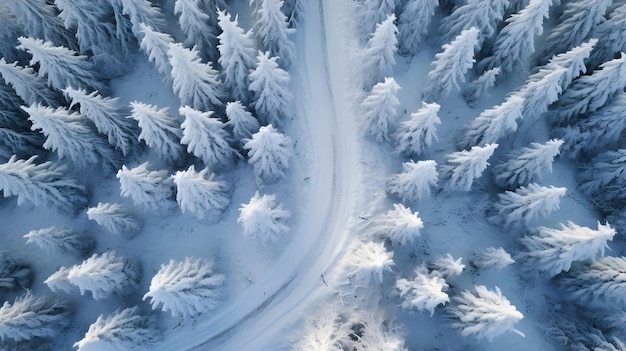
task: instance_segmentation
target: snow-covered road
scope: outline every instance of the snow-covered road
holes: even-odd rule
[[[270,273],[234,302],[213,315],[202,316],[195,326],[169,335],[155,350],[275,350],[280,348],[285,335],[281,332],[298,320],[308,305],[330,290],[324,284],[322,274],[335,264],[347,244],[354,195],[359,179],[357,132],[354,120],[349,111],[346,94],[345,59],[345,43],[340,35],[342,24],[341,16],[345,12],[346,0],[319,1],[305,1],[305,19],[302,24],[303,40],[297,75],[302,82],[303,91],[306,95],[305,112],[311,134],[313,155],[312,192],[310,210],[300,229],[294,232],[294,239]]]

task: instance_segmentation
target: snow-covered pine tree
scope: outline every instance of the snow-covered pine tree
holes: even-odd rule
[[[225,124],[220,119],[212,117],[214,113],[212,111],[206,112],[202,112],[188,106],[179,107],[179,112],[185,119],[181,126],[183,130],[183,135],[180,141],[182,144],[187,145],[187,151],[202,160],[206,167],[217,168],[227,165],[232,160],[234,152],[229,143],[231,138],[225,128]]]
[[[244,237],[246,240],[250,239],[259,241],[264,244],[278,241],[280,232],[287,232],[289,229],[285,222],[291,215],[289,211],[285,209],[281,203],[277,202],[275,194],[259,196],[258,190],[248,204],[242,204],[239,210],[240,214],[237,220],[237,222],[242,224]]]
[[[620,149],[615,151],[607,151],[596,156],[589,162],[582,164],[581,169],[577,176],[580,190],[592,199],[595,205],[605,212],[611,212],[626,206],[626,194],[623,190],[626,185],[626,180],[624,176],[626,169],[626,149]]]
[[[527,225],[533,220],[539,218],[546,218],[551,213],[559,208],[560,198],[565,195],[567,188],[563,187],[544,187],[534,183],[530,183],[527,187],[522,186],[514,191],[509,191],[499,194],[499,199],[494,205],[494,209],[496,214],[493,218],[496,222],[500,223],[506,228]]]
[[[412,213],[410,208],[408,208],[401,204],[393,204],[394,208],[374,220],[374,226],[373,231],[374,235],[390,239],[394,245],[403,245],[413,244],[420,235],[420,231],[424,226],[418,212]]]
[[[118,156],[104,138],[99,136],[96,131],[84,121],[84,117],[63,107],[54,108],[37,103],[28,107],[24,106],[21,108],[29,114],[28,120],[32,123],[31,130],[39,130],[47,137],[43,147],[56,152],[60,159],[69,159],[75,164],[82,167],[100,165],[108,172],[117,168],[120,161]]]
[[[248,151],[249,158],[248,161],[253,166],[258,183],[273,181],[284,176],[283,170],[288,167],[289,158],[293,156],[293,142],[288,136],[278,131],[271,125],[261,127],[244,145],[244,149]]]
[[[183,135],[182,131],[179,127],[179,121],[168,113],[168,108],[164,108],[160,109],[156,106],[136,101],[130,102],[131,112],[130,118],[136,120],[141,131],[137,139],[145,142],[147,146],[155,151],[168,162],[174,162],[180,159],[184,151],[180,141]]]
[[[295,46],[288,36],[296,31],[289,27],[287,18],[280,9],[283,5],[283,0],[259,0],[260,6],[255,12],[256,20],[252,30],[257,37],[263,51],[269,52],[270,56],[278,58],[283,68],[289,68],[294,59],[295,53]]]
[[[302,20],[304,11],[304,0],[285,0],[281,9],[287,18],[288,23],[290,28],[296,28]]]
[[[476,145],[481,146],[488,144],[497,142],[503,137],[516,131],[518,126],[517,120],[522,118],[522,114],[525,98],[517,94],[513,94],[508,96],[503,103],[494,107],[485,110],[475,119],[469,124],[460,138],[458,145],[461,148],[468,148]]]
[[[393,67],[395,64],[395,60],[394,56],[397,51],[398,41],[396,36],[398,30],[394,23],[396,16],[392,13],[385,19],[376,25],[376,29],[367,42],[366,46],[362,51],[362,70],[364,78],[364,89],[368,90],[377,83],[381,82],[387,77],[393,77]],[[378,2],[378,0],[367,0],[370,2]]]
[[[7,252],[0,252],[0,291],[9,290],[13,290],[19,288],[26,289],[31,286],[33,275],[33,271],[30,265]]]
[[[81,263],[70,268],[67,277],[68,281],[79,288],[81,295],[89,291],[95,300],[99,300],[107,298],[113,295],[125,295],[131,293],[136,287],[141,275],[141,266],[132,259],[115,255],[115,251],[106,251],[105,253],[99,254],[95,254]]]
[[[73,255],[79,257],[85,256],[95,248],[96,242],[94,238],[74,229],[70,227],[59,227],[53,226],[37,230],[33,230],[22,236],[27,239],[26,244],[34,244],[48,253],[60,253]]]
[[[376,83],[360,105],[363,112],[363,128],[365,133],[379,142],[389,139],[388,135],[394,132],[397,126],[397,109],[400,103],[396,96],[400,87],[392,77],[385,77],[384,82]]]
[[[360,1],[354,1],[356,24],[357,25],[356,32],[362,43],[366,42],[375,30],[377,24],[379,24],[389,18],[390,14],[395,16],[394,12],[396,5],[396,0],[364,0]]]
[[[592,261],[573,265],[571,269],[562,277],[558,281],[566,293],[567,298],[575,301],[581,305],[587,307],[596,307],[608,309],[616,309],[620,310],[626,307],[626,258],[622,257],[602,257]]]
[[[144,23],[140,23],[139,28],[142,38],[140,42],[140,47],[148,56],[149,61],[153,62],[159,73],[165,76],[166,79],[171,79],[170,74],[172,70],[172,66],[170,64],[168,56],[168,52],[170,45],[174,43],[173,38],[168,34],[159,32],[152,27]]]
[[[592,28],[591,36],[599,39],[598,46],[591,55],[589,61],[591,67],[595,67],[602,63],[614,58],[616,54],[626,51],[626,3],[619,1],[615,3],[616,7],[608,14],[608,19],[602,21],[596,26]]]
[[[292,345],[292,350],[297,351],[340,351],[344,350],[344,346],[350,341],[349,335],[353,334],[348,323],[343,322],[337,307],[325,305],[316,311],[314,315],[307,318],[302,329],[299,330],[293,339]]]
[[[218,78],[218,72],[212,66],[211,62],[203,63],[200,58],[196,49],[188,49],[177,43],[170,43],[167,53],[172,70],[170,71],[173,84],[173,92],[179,96],[182,106],[187,105],[199,110],[208,111],[213,110],[222,105],[221,99],[223,94],[220,80]]]
[[[408,156],[418,156],[432,145],[433,140],[438,140],[436,134],[436,125],[442,123],[438,116],[440,105],[436,103],[427,103],[423,102],[421,107],[418,111],[411,114],[409,119],[401,122],[395,135],[396,143],[396,150]]]
[[[107,316],[100,315],[93,324],[91,324],[83,339],[73,344],[77,351],[108,350],[137,350],[141,348],[145,348],[157,341],[160,337],[155,321],[151,317],[142,316],[138,307],[135,306],[121,310],[117,309]]]
[[[9,341],[23,342],[36,338],[49,339],[57,336],[70,324],[71,320],[69,307],[64,303],[52,298],[40,296],[35,296],[28,291],[22,295],[17,297],[12,304],[7,301],[0,307],[0,339],[3,343]]]
[[[403,300],[401,305],[403,309],[408,310],[429,311],[431,316],[433,315],[437,306],[446,304],[450,300],[446,292],[448,285],[442,277],[438,275],[428,275],[424,267],[418,267],[415,271],[415,277],[409,280],[403,278],[396,280],[395,287],[399,290],[400,296]]]
[[[127,211],[121,204],[113,203],[105,203],[99,202],[96,207],[91,207],[87,209],[87,215],[89,219],[94,221],[99,225],[109,232],[114,234],[123,236],[129,239],[135,236],[141,229],[143,224],[141,220]]]
[[[218,62],[222,69],[220,77],[223,82],[225,89],[229,95],[230,99],[242,101],[246,103],[250,102],[250,93],[248,89],[249,83],[249,72],[255,68],[256,62],[254,47],[254,43],[249,32],[245,33],[243,29],[238,25],[238,19],[237,15],[232,21],[228,12],[222,11],[218,11],[218,24],[221,32],[217,37],[219,40],[218,48],[220,55]]]
[[[259,131],[260,127],[260,124],[239,100],[233,102],[227,102],[225,111],[228,121],[224,125],[231,128],[233,136],[237,144],[243,145],[245,140],[250,139],[252,135]]]
[[[213,173],[209,173],[209,169],[205,168],[197,173],[193,164],[185,171],[177,171],[172,177],[177,190],[176,199],[180,208],[183,213],[190,212],[199,219],[205,219],[212,222],[218,220],[220,216],[230,204],[230,185],[224,180]]]
[[[521,244],[525,247],[525,252],[519,256],[526,259],[529,266],[534,270],[538,270],[550,277],[555,276],[563,271],[568,271],[573,262],[592,259],[603,255],[608,241],[612,240],[616,232],[608,223],[603,225],[598,222],[598,229],[594,230],[590,228],[579,226],[570,221],[565,225],[560,223],[560,228],[537,227],[535,232],[525,236],[520,239]]]
[[[196,0],[176,0],[174,6],[174,13],[178,18],[178,22],[181,29],[185,36],[184,45],[189,48],[193,48],[204,59],[216,60],[217,56],[215,52],[215,47],[217,43],[216,32],[215,28],[211,25],[210,16],[200,8],[200,2]],[[211,9],[214,11],[217,9]]]
[[[77,43],[73,33],[66,29],[62,20],[57,14],[57,9],[50,3],[43,0],[25,0],[20,2],[14,1],[6,2],[5,4],[13,15],[18,26],[29,36],[33,38],[39,38],[58,46],[68,47],[72,50],[78,49]]]
[[[173,207],[172,199],[174,192],[174,184],[169,175],[167,170],[152,171],[148,170],[149,163],[146,162],[129,170],[125,165],[118,171],[116,176],[120,182],[121,195],[125,197],[130,197],[137,206],[148,212],[156,212],[167,211]]]
[[[356,317],[356,325],[362,326],[360,330],[360,336],[357,336],[356,341],[352,345],[355,351],[381,350],[390,351],[408,351],[404,344],[404,335],[405,331],[403,327],[386,318],[382,311],[378,311],[362,313]],[[351,337],[355,336],[354,332]],[[353,331],[355,326],[352,327]]]
[[[250,72],[249,77],[250,84],[248,88],[253,94],[253,102],[251,105],[254,109],[262,125],[272,124],[280,125],[290,112],[290,107],[293,97],[289,86],[290,78],[289,73],[279,67],[277,61],[277,57],[270,57],[268,52],[258,52],[256,68]]]
[[[575,78],[579,77],[581,73],[587,73],[587,68],[585,63],[598,41],[597,39],[593,38],[563,53],[553,56],[544,67],[547,73],[558,68],[556,67],[562,67],[567,69],[567,71],[562,77],[561,87],[565,90],[572,82]],[[530,75],[528,81],[540,80],[544,75],[541,72]]]
[[[392,176],[387,186],[387,191],[401,199],[402,203],[406,203],[419,200],[430,195],[432,189],[437,185],[438,179],[438,173],[436,168],[437,164],[434,160],[423,160],[416,162],[411,160],[402,164],[403,171]]]
[[[50,106],[58,105],[59,100],[59,96],[46,85],[46,81],[36,75],[34,71],[31,67],[23,67],[18,65],[19,62],[7,63],[4,58],[0,58],[0,74],[6,83],[11,86],[17,95],[25,102],[30,105],[38,103],[43,103]]]
[[[183,261],[170,260],[167,265],[162,264],[160,269],[152,279],[148,293],[144,295],[143,300],[149,299],[153,309],[159,308],[164,311],[169,311],[172,315],[185,319],[193,317],[216,308],[221,303],[221,293],[220,289],[225,279],[225,275],[215,273],[211,263],[186,257]]]
[[[435,12],[435,10],[439,5],[438,0],[408,0],[405,4],[399,16],[397,25],[398,31],[398,51],[402,54],[409,55],[413,55],[417,53],[420,44],[423,37],[428,31],[428,27]]]
[[[506,19],[507,25],[500,31],[495,40],[493,56],[487,58],[481,63],[488,69],[496,67],[500,67],[502,71],[500,78],[508,74],[521,67],[526,67],[528,58],[535,52],[534,41],[535,37],[542,34],[543,30],[543,21],[549,17],[549,10],[553,0],[530,0],[527,6],[519,12]]]
[[[442,26],[443,42],[450,42],[459,34],[464,30],[475,27],[481,31],[478,37],[478,45],[480,46],[487,40],[491,39],[496,33],[499,25],[502,21],[506,10],[509,4],[509,0],[467,0],[454,8],[453,12],[448,17],[444,18],[444,22]]]
[[[446,278],[453,276],[457,276],[461,274],[465,268],[465,266],[462,262],[462,258],[454,259],[449,253],[444,256],[438,258],[432,262],[429,266],[433,271],[432,274],[438,274]]]
[[[160,30],[166,27],[165,19],[159,7],[154,5],[150,0],[109,0],[118,14],[120,11],[122,14],[127,15],[132,25],[132,30],[138,40],[142,38],[142,25]]]
[[[48,277],[44,282],[52,292],[63,292],[68,293],[77,288],[73,284],[69,282],[68,277],[69,272],[72,267],[67,267],[61,266],[58,270]]]
[[[573,81],[571,85],[567,88],[559,100],[558,105],[555,109],[552,117],[555,121],[563,124],[578,120],[578,114],[584,114],[595,111],[602,107],[608,100],[618,92],[622,92],[626,84],[626,54],[622,53],[620,57],[604,63],[600,65],[600,69],[593,71],[591,75],[583,76]]]
[[[552,56],[568,51],[572,48],[582,44],[595,30],[599,24],[605,21],[604,16],[613,0],[578,0],[565,3],[565,8],[559,18],[557,24],[551,31],[546,40],[544,47],[540,56],[543,62],[547,62]]]
[[[451,42],[442,46],[443,51],[436,54],[435,59],[431,64],[432,68],[427,77],[427,81],[423,91],[423,100],[427,102],[437,102],[446,97],[453,89],[460,90],[459,84],[465,81],[465,75],[469,69],[473,67],[475,61],[474,56],[474,52],[478,47],[478,37],[480,33],[479,29],[475,27],[464,30]]]
[[[455,328],[460,329],[462,336],[474,336],[478,339],[486,339],[490,342],[496,337],[506,332],[514,332],[522,336],[525,336],[521,332],[515,329],[514,325],[525,317],[509,301],[496,286],[495,290],[490,290],[486,287],[482,285],[476,285],[473,290],[465,290],[458,295],[452,298],[452,304],[449,305],[448,310],[452,316],[456,317],[457,321],[451,324]]]
[[[510,254],[505,251],[502,247],[497,248],[493,247],[486,247],[488,248],[474,250],[470,257],[470,264],[477,268],[482,269],[501,269],[511,264],[515,263]]]
[[[35,164],[36,155],[26,160],[17,159],[14,155],[5,163],[0,165],[0,188],[3,193],[4,197],[17,196],[17,202],[19,206],[26,201],[36,205],[59,209],[63,211],[73,213],[86,205],[87,201],[84,187],[75,180],[67,177],[64,173],[65,169],[49,161],[39,164]]]
[[[469,191],[474,181],[480,177],[489,164],[488,161],[499,144],[487,144],[484,146],[474,146],[469,150],[464,150],[447,155],[446,164],[441,166],[441,171],[442,177],[445,181],[445,188],[452,190]]]
[[[81,115],[86,117],[93,122],[99,132],[107,136],[109,143],[119,150],[126,156],[132,151],[138,147],[138,133],[136,124],[130,119],[123,115],[119,105],[119,98],[102,97],[97,90],[90,93],[83,89],[75,89],[70,86],[62,90],[66,97],[71,100],[70,108],[78,104]]]
[[[350,270],[348,274],[348,278],[350,282],[355,288],[364,287],[370,287],[375,283],[382,284],[384,271],[391,271],[391,267],[395,265],[393,259],[394,253],[386,250],[384,243],[368,242],[359,242],[348,256],[348,266]]]
[[[499,67],[495,67],[484,72],[478,77],[467,85],[463,90],[463,95],[466,101],[470,107],[474,107],[476,101],[484,95],[489,96],[487,91],[494,86],[497,78],[501,71]]]
[[[502,188],[514,188],[539,180],[543,172],[551,173],[553,160],[560,153],[559,149],[563,144],[563,140],[552,139],[543,144],[533,142],[527,147],[513,151],[506,156],[506,161],[494,166],[493,171],[495,183]]]

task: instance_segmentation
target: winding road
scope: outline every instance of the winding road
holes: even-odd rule
[[[341,0],[304,1],[306,16],[299,30],[303,31],[298,74],[304,94],[305,110],[312,142],[313,158],[311,210],[307,215],[307,220],[296,234],[298,239],[293,242],[278,261],[274,269],[260,282],[233,303],[200,321],[191,329],[185,329],[167,336],[163,343],[156,346],[155,350],[187,350],[191,351],[218,350],[275,350],[281,348],[284,337],[284,330],[298,321],[306,307],[330,291],[320,276],[335,264],[347,244],[354,195],[359,178],[357,130],[347,104],[344,45],[341,38],[342,14],[347,1]]]

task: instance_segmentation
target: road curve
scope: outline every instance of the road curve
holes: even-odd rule
[[[318,0],[305,2],[305,18],[300,29],[304,33],[298,74],[302,82],[304,92],[309,96],[303,102],[308,105],[303,110],[307,119],[314,153],[314,170],[311,175],[313,204],[299,231],[293,235],[298,236],[276,263],[276,268],[250,291],[239,297],[235,303],[200,321],[193,327],[168,336],[154,350],[275,350],[280,347],[284,335],[283,330],[297,321],[308,302],[314,302],[329,291],[322,280],[321,275],[334,265],[347,244],[350,219],[354,217],[351,212],[356,184],[359,180],[358,153],[356,129],[347,104],[344,49],[345,45],[338,34],[341,30],[341,15],[344,11],[345,0]]]

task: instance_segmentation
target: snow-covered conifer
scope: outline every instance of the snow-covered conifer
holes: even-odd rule
[[[355,351],[381,350],[390,351],[408,351],[404,344],[404,329],[399,325],[390,320],[386,319],[382,311],[376,311],[374,312],[367,312],[356,317],[359,325],[362,325],[361,332],[353,346]]]
[[[440,105],[436,103],[424,103],[423,101],[422,106],[418,111],[411,114],[409,119],[401,122],[395,136],[397,144],[396,150],[403,153],[408,156],[414,155],[419,156],[427,148],[431,146],[433,140],[438,140],[436,134],[436,125],[442,123],[438,116]]]
[[[579,77],[581,73],[587,73],[586,61],[598,41],[597,39],[590,39],[585,42],[563,53],[554,56],[549,60],[547,64],[543,66],[546,69],[530,75],[528,79],[530,81],[536,81],[542,79],[545,72],[550,72],[557,69],[557,67],[562,67],[567,69],[567,72],[562,76],[561,87],[564,90],[570,85],[575,78]]]
[[[5,290],[11,290],[19,288],[26,289],[31,286],[33,272],[29,264],[13,256],[7,252],[0,252],[0,291]]]
[[[56,8],[52,4],[42,0],[25,0],[20,2],[14,1],[6,2],[5,4],[14,16],[17,24],[27,35],[33,38],[39,38],[58,46],[62,46],[67,47],[73,50],[77,49],[77,43],[73,33],[67,30],[64,26],[62,19],[58,17]]]
[[[451,190],[469,191],[474,181],[480,177],[489,164],[488,161],[499,144],[487,144],[482,147],[478,146],[474,146],[469,150],[464,150],[452,153],[447,156],[446,164],[441,167],[442,178],[446,181],[445,187]]]
[[[389,139],[388,134],[392,133],[396,128],[397,124],[397,109],[400,103],[396,96],[400,87],[392,77],[385,77],[384,82],[376,83],[361,104],[363,112],[364,126],[365,133],[371,136],[376,140],[380,142]]]
[[[499,141],[503,137],[508,134],[514,133],[518,128],[517,120],[522,118],[522,113],[524,105],[525,99],[521,96],[515,94],[508,96],[503,103],[492,108],[485,110],[475,119],[471,122],[465,130],[458,145],[463,148],[468,148],[476,145],[481,146]]]
[[[149,299],[153,309],[159,308],[164,311],[170,311],[173,317],[190,318],[216,308],[221,301],[221,293],[220,289],[225,279],[225,275],[215,273],[211,264],[200,260],[195,260],[187,257],[182,261],[169,260],[168,265],[162,264],[160,269],[151,281],[149,292],[144,295],[143,300]]]
[[[544,187],[534,183],[530,183],[527,187],[522,186],[514,191],[509,191],[499,194],[499,200],[494,204],[494,208],[497,214],[494,218],[496,222],[501,223],[504,227],[517,226],[522,224],[527,225],[533,220],[541,217],[545,218],[551,213],[559,208],[560,198],[565,195],[567,188],[563,187]]]
[[[69,326],[71,320],[69,307],[65,304],[52,298],[35,296],[28,291],[22,295],[17,297],[12,304],[7,301],[0,307],[0,341],[4,342],[11,341],[21,342],[37,338],[53,338],[60,334],[63,329]]]
[[[124,295],[130,293],[137,286],[141,273],[141,266],[132,259],[115,255],[115,251],[108,251],[101,254],[95,254],[81,263],[70,268],[67,277],[68,281],[79,288],[81,295],[89,291],[95,300],[99,300],[107,298],[113,295]]]
[[[518,186],[527,184],[538,180],[543,172],[551,173],[553,160],[559,154],[559,150],[564,141],[556,139],[552,139],[543,144],[533,142],[527,147],[513,151],[506,156],[506,161],[493,167],[493,172],[496,184],[502,187],[509,187],[514,188]]]
[[[470,107],[474,107],[475,104],[478,99],[485,95],[488,96],[487,91],[494,86],[497,78],[501,71],[499,67],[495,67],[484,72],[478,77],[473,81],[468,84],[463,91],[463,95],[466,101]]]
[[[289,28],[287,18],[280,9],[283,5],[283,0],[261,0],[259,8],[255,12],[256,20],[253,31],[257,37],[263,51],[269,52],[270,56],[279,58],[282,67],[288,68],[294,60],[295,51],[295,47],[289,38],[289,35],[295,32],[295,29]]]
[[[496,37],[493,55],[485,60],[488,69],[499,67],[502,69],[502,75],[509,74],[515,69],[521,67],[525,67],[526,61],[535,51],[534,42],[535,37],[542,34],[543,30],[543,21],[549,17],[549,10],[553,0],[530,0],[527,6],[518,13],[514,14],[506,20],[507,24]]]
[[[283,170],[288,167],[289,159],[293,154],[293,142],[289,137],[278,131],[271,125],[261,127],[258,132],[252,135],[251,139],[244,144],[244,149],[248,151],[249,158],[248,162],[253,165],[256,177],[258,182],[270,182],[275,180],[284,176]]]
[[[142,39],[142,25],[157,29],[158,31],[166,26],[164,17],[158,6],[156,6],[149,0],[109,0],[118,11],[120,7],[123,14],[128,16],[132,25],[132,31],[138,39]]]
[[[373,283],[383,284],[383,271],[391,271],[391,267],[394,266],[393,256],[393,252],[387,251],[383,243],[369,242],[359,242],[348,257],[348,264],[350,271],[348,275],[351,283],[356,287],[365,287],[369,286]]]
[[[252,105],[260,121],[264,125],[271,124],[278,125],[282,123],[290,111],[290,106],[293,97],[289,87],[290,77],[289,73],[279,67],[277,61],[277,57],[270,57],[268,52],[258,52],[256,68],[249,75],[250,84],[248,88],[253,94],[253,101]]]
[[[626,54],[622,53],[620,58],[617,58],[602,64],[598,70],[594,70],[591,75],[583,76],[574,81],[565,91],[559,100],[559,102],[554,114],[555,119],[560,122],[568,122],[572,120],[576,120],[579,114],[583,114],[595,111],[602,107],[614,94],[623,90],[626,85]]]
[[[616,232],[608,223],[603,225],[598,222],[598,229],[594,230],[590,228],[579,226],[570,221],[565,225],[560,223],[560,228],[537,227],[535,233],[525,236],[520,240],[526,251],[520,256],[528,260],[529,265],[551,277],[556,275],[563,271],[569,271],[572,262],[592,259],[603,255],[608,241],[612,240]]]
[[[294,337],[292,346],[294,351],[339,351],[344,350],[343,345],[349,342],[349,336],[352,332],[348,323],[343,322],[337,308],[333,306],[324,305],[311,317],[307,318],[304,326]]]
[[[436,54],[435,59],[432,63],[432,68],[427,77],[426,85],[423,91],[423,100],[429,102],[437,102],[444,98],[454,89],[459,90],[459,84],[465,81],[465,75],[467,71],[473,67],[475,61],[474,56],[474,52],[478,45],[479,28],[472,27],[464,30],[451,42],[442,46],[443,51]]]
[[[170,78],[170,74],[172,70],[172,66],[170,64],[168,56],[168,52],[170,45],[175,42],[169,34],[159,32],[150,26],[142,23],[139,26],[142,37],[140,44],[140,47],[148,56],[149,61],[154,63],[155,66],[159,72],[168,78]]]
[[[207,167],[218,168],[229,163],[233,156],[234,152],[229,143],[230,137],[228,133],[225,129],[225,125],[220,119],[212,117],[213,111],[202,112],[188,106],[179,107],[179,113],[185,117],[185,119],[181,126],[183,130],[183,135],[180,141],[183,144],[187,145],[187,151],[202,160]]]
[[[557,24],[551,31],[546,40],[542,54],[544,62],[548,60],[551,56],[565,52],[579,45],[590,36],[596,27],[605,20],[604,16],[612,0],[580,0],[567,2],[564,10],[560,16]]]
[[[362,52],[362,65],[364,80],[364,88],[367,90],[387,77],[393,77],[393,67],[395,64],[395,60],[394,56],[397,51],[398,41],[396,37],[398,30],[394,23],[396,17],[392,12],[385,20],[375,25],[376,29],[369,39],[366,46]],[[370,2],[376,2],[376,0],[367,0]]]
[[[355,2],[355,12],[357,24],[356,33],[363,43],[365,42],[375,30],[376,25],[382,22],[394,13],[397,0],[364,0]]]
[[[177,189],[176,200],[183,213],[190,212],[195,215],[198,219],[206,219],[210,221],[216,221],[224,210],[227,208],[230,202],[230,185],[220,177],[211,172],[206,168],[198,172],[196,172],[193,164],[185,171],[178,171],[172,177]]]
[[[179,127],[179,121],[168,113],[168,108],[164,108],[160,109],[156,106],[136,101],[130,102],[131,110],[130,118],[136,120],[141,130],[137,140],[143,140],[147,146],[156,151],[162,157],[166,160],[172,162],[177,161],[181,156],[184,150],[180,142],[183,135],[182,131]]]
[[[415,242],[416,238],[420,236],[420,231],[424,226],[418,212],[412,213],[410,208],[408,208],[401,204],[394,204],[394,208],[374,221],[374,230],[376,235],[389,238],[394,244],[403,245],[411,244]]]
[[[141,315],[138,307],[135,306],[121,310],[116,310],[108,316],[100,315],[93,324],[91,324],[84,337],[73,345],[78,351],[113,350],[136,350],[147,347],[159,339],[160,336],[153,319]]]
[[[178,16],[178,22],[180,27],[185,35],[184,45],[189,48],[193,48],[201,57],[215,59],[215,54],[211,52],[215,49],[216,41],[216,33],[215,28],[211,25],[210,16],[200,8],[200,2],[196,0],[176,0],[174,6],[174,14]],[[217,9],[211,9],[214,11]]]
[[[24,106],[21,108],[29,114],[28,120],[32,123],[31,130],[39,130],[47,137],[43,147],[56,152],[60,159],[68,159],[80,166],[88,166],[101,164],[108,171],[118,167],[119,159],[117,155],[104,138],[100,137],[94,129],[84,122],[84,117],[63,107],[54,108],[42,105],[38,103],[28,107]]]
[[[439,257],[431,263],[429,267],[433,269],[433,274],[439,274],[446,278],[453,276],[457,276],[461,274],[466,266],[462,262],[462,258],[454,259],[449,253],[445,256]]]
[[[61,90],[67,87],[71,87],[75,89],[91,89],[103,91],[105,88],[94,75],[93,64],[89,61],[87,56],[79,55],[75,52],[66,48],[55,46],[50,42],[44,42],[44,40],[25,37],[18,37],[20,44],[17,48],[25,51],[32,56],[29,63],[32,66],[38,65],[38,75],[41,77],[47,77],[47,82],[49,86],[57,90]]]
[[[117,235],[121,235],[127,238],[133,238],[141,229],[143,222],[135,216],[129,213],[122,205],[115,203],[105,203],[99,202],[97,206],[88,208],[87,213],[88,218],[92,220],[109,232]]]
[[[400,198],[402,202],[406,203],[418,200],[430,195],[431,191],[437,184],[438,180],[437,165],[434,160],[426,160],[415,162],[411,160],[402,164],[403,169],[402,173],[394,174],[391,178],[387,186],[387,191],[392,194]]]
[[[444,305],[450,300],[446,292],[448,285],[442,277],[438,275],[428,275],[423,267],[418,267],[415,272],[415,276],[412,280],[402,279],[396,280],[395,287],[400,291],[400,296],[403,300],[401,307],[407,310],[414,309],[420,311],[429,311],[431,316],[433,315],[436,307],[440,305]]]
[[[590,262],[578,265],[573,265],[567,274],[558,281],[564,289],[568,298],[574,300],[584,306],[590,306],[611,309],[615,308],[622,309],[626,306],[626,259],[623,257],[602,257]]]
[[[548,106],[559,99],[562,89],[561,85],[564,75],[569,71],[565,68],[559,67],[554,70],[545,73],[541,79],[535,81],[531,81],[521,88],[519,94],[523,99],[523,108],[522,117],[525,119],[538,120],[542,113],[548,111]],[[543,73],[541,69],[539,74]]]
[[[222,68],[221,77],[226,91],[228,92],[231,99],[243,101],[247,103],[250,99],[248,87],[250,83],[249,80],[249,72],[255,68],[256,60],[254,48],[254,43],[249,33],[245,33],[243,29],[238,25],[238,19],[237,15],[231,22],[230,15],[224,11],[218,11],[218,24],[222,32],[218,35],[219,43],[217,47],[219,51],[220,55],[218,62]]]
[[[130,197],[136,205],[149,212],[158,212],[172,208],[171,199],[174,193],[173,188],[174,184],[170,178],[167,170],[152,171],[148,170],[148,161],[138,166],[130,169],[128,169],[125,165],[118,171],[116,176],[120,182],[121,195],[125,197]]]
[[[122,115],[119,104],[119,98],[102,97],[97,90],[90,93],[83,89],[75,89],[70,86],[62,90],[65,95],[71,100],[70,106],[79,105],[79,112],[93,122],[99,132],[107,136],[109,143],[122,151],[123,155],[127,155],[136,147],[138,135],[137,127],[132,120]]]
[[[43,103],[47,105],[58,105],[58,97],[46,84],[45,80],[35,74],[34,70],[30,67],[25,67],[19,66],[17,62],[7,63],[4,58],[0,58],[0,74],[6,83],[11,86],[18,96],[25,102],[30,105],[38,103]]]
[[[250,139],[252,135],[258,131],[260,127],[259,123],[240,101],[235,101],[226,103],[226,116],[228,120],[225,125],[231,128],[235,140],[239,143],[243,144],[245,139]]]
[[[86,205],[86,196],[84,187],[75,180],[64,175],[64,169],[49,161],[39,164],[35,164],[36,155],[24,161],[13,156],[5,163],[0,165],[0,187],[5,197],[17,196],[18,206],[26,201],[36,205],[59,209],[66,212],[74,212]]]
[[[77,287],[68,281],[68,275],[72,267],[67,267],[61,266],[58,270],[48,277],[44,282],[52,292],[61,292],[69,293]]]
[[[626,185],[626,180],[624,176],[626,169],[626,149],[620,149],[615,151],[608,151],[598,155],[589,162],[583,164],[582,169],[578,174],[579,188],[582,192],[591,197],[594,202],[601,210],[609,212],[626,206],[626,194],[623,190]]]
[[[27,239],[27,244],[34,244],[49,253],[57,252],[74,255],[80,257],[86,255],[94,249],[96,243],[94,238],[72,228],[68,227],[59,227],[53,226],[37,230],[33,230],[22,236]]]
[[[512,331],[522,336],[525,336],[521,332],[515,329],[514,325],[524,317],[506,298],[497,286],[494,290],[490,290],[482,284],[474,287],[473,291],[465,290],[459,295],[452,298],[452,303],[447,310],[459,320],[451,324],[452,326],[460,330],[463,336],[474,336],[478,339],[486,339],[490,342],[496,337],[506,332]]]
[[[491,38],[496,34],[498,26],[503,19],[506,10],[509,4],[509,0],[467,0],[457,6],[450,15],[444,19],[445,21],[442,27],[445,42],[450,42],[460,33],[464,30],[474,27],[478,28],[480,32],[478,39],[479,45]]]
[[[237,220],[237,222],[242,224],[244,237],[247,239],[251,239],[260,241],[264,244],[268,242],[275,242],[279,239],[278,235],[282,232],[287,232],[289,229],[285,222],[291,215],[289,211],[284,209],[282,203],[277,203],[275,194],[259,196],[258,190],[248,204],[242,204],[239,210],[240,214]]]
[[[608,15],[608,19],[602,21],[592,29],[591,37],[592,36],[600,40],[590,58],[590,66],[594,67],[613,58],[617,53],[626,51],[626,3],[618,1],[613,3],[617,6]]]
[[[498,248],[492,247],[488,247],[484,249],[478,249],[474,251],[470,257],[470,263],[475,267],[482,269],[501,269],[511,264],[515,263],[510,254],[505,251],[502,247]]]
[[[212,66],[211,62],[203,63],[198,55],[198,51],[194,48],[190,49],[184,48],[180,43],[170,43],[167,53],[171,67],[171,76],[173,83],[173,90],[179,97],[183,106],[187,105],[199,110],[213,110],[217,107],[222,105],[221,98],[222,98],[221,83],[218,78],[218,72]]]
[[[412,55],[416,54],[419,48],[420,43],[427,31],[432,18],[439,3],[437,0],[408,0],[405,4],[399,16],[397,25],[398,31],[398,51],[403,54]]]

